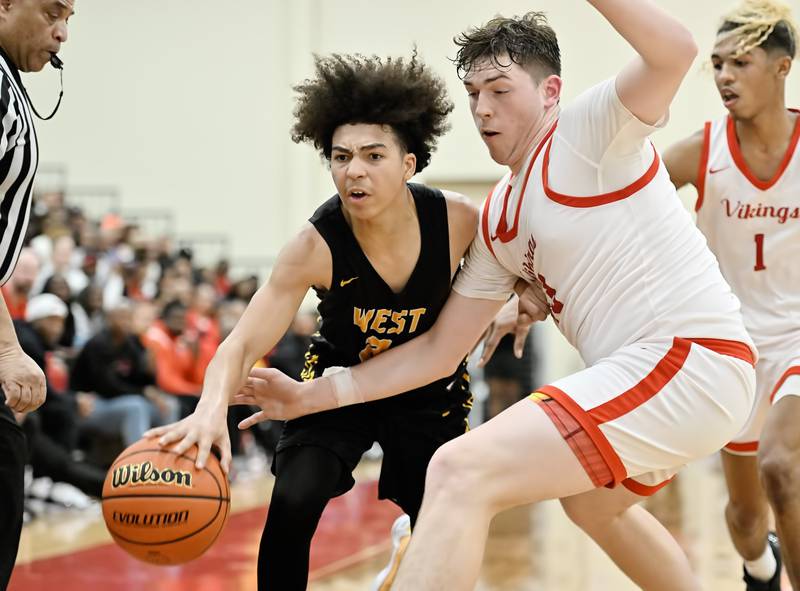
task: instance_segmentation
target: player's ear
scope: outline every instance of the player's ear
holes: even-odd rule
[[[563,83],[561,78],[554,74],[549,76],[548,76],[541,81],[539,87],[545,108],[549,108],[559,103]]]
[[[403,158],[404,175],[404,181],[409,181],[413,177],[416,172],[416,155],[412,153],[406,153]]]
[[[787,78],[791,70],[792,66],[792,59],[787,55],[782,55],[776,59],[776,72],[779,78],[783,79]]]

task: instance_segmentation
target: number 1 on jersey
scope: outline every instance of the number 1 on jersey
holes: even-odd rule
[[[764,262],[764,257],[763,253],[764,247],[764,234],[755,234],[756,252],[756,260],[754,268],[754,271],[762,271],[766,269]]]

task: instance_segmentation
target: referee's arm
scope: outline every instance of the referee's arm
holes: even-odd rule
[[[5,404],[12,410],[19,413],[30,412],[39,407],[45,400],[46,391],[44,374],[37,364],[23,352],[18,342],[12,321],[4,298],[0,295],[0,385],[5,395]],[[20,120],[8,79],[4,74],[0,80],[0,160],[4,160],[9,151],[13,149],[12,140],[19,132]],[[0,203],[8,197],[14,199],[15,195],[1,194]],[[12,224],[6,224],[4,232],[14,231]],[[0,251],[0,260],[5,260],[8,253]],[[16,248],[16,240],[10,240],[10,248]],[[0,235],[0,242],[4,242],[4,237]]]

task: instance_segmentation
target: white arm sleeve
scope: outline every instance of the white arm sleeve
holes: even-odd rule
[[[506,301],[512,294],[518,277],[500,264],[485,244],[480,233],[473,241],[465,258],[465,262],[454,283],[453,290],[463,296],[476,299],[484,299]]]

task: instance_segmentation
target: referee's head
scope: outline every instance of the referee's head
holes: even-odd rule
[[[26,72],[38,72],[50,61],[51,56],[59,51],[61,44],[67,41],[67,24],[74,11],[75,0],[0,0],[0,47],[19,70]]]

